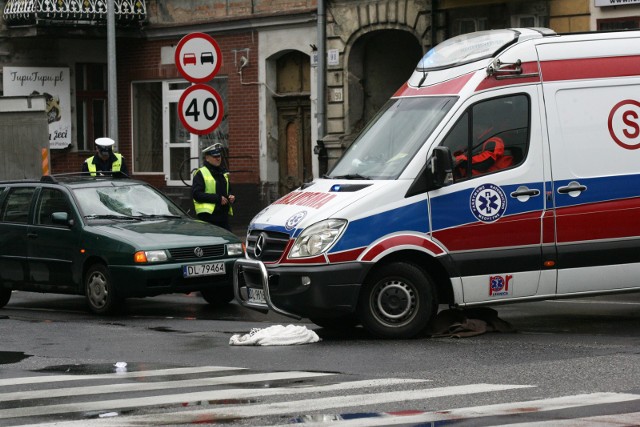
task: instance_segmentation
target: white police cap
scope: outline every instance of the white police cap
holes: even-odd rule
[[[96,138],[95,142],[99,147],[103,147],[107,148],[112,146],[116,143],[113,139],[106,137]]]
[[[220,143],[216,143],[202,150],[202,153],[206,155],[216,156],[220,156],[222,153],[222,146]]]

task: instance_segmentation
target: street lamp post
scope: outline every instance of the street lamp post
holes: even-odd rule
[[[115,0],[107,0],[107,33],[108,77],[108,136],[116,142],[116,147],[118,147],[118,127],[117,104],[117,85],[116,62],[116,46],[115,42],[116,38],[115,19]]]

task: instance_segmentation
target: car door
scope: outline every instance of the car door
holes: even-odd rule
[[[16,289],[23,289],[29,285],[28,261],[27,240],[28,224],[31,211],[32,199],[36,189],[35,186],[15,186],[10,188],[0,208],[0,284]]]
[[[539,95],[536,87],[521,88],[517,93],[504,91],[476,96],[467,102],[455,123],[450,129],[441,144],[449,148],[455,157],[454,183],[430,193],[430,207],[433,235],[448,251],[460,275],[465,304],[531,296],[538,294],[542,267],[543,227],[546,207],[543,159],[545,155],[539,115]],[[555,275],[552,279],[555,289]]]
[[[28,230],[27,239],[29,262],[30,280],[36,287],[64,292],[70,292],[78,287],[75,282],[79,282],[79,277],[74,277],[74,268],[79,271],[78,260],[80,253],[79,241],[80,229],[73,206],[66,192],[58,189],[45,187],[39,191],[34,210],[34,219]],[[65,213],[68,218],[66,222],[54,219],[54,213]]]

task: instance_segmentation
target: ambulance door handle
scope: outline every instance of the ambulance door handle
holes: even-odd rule
[[[587,190],[587,187],[575,181],[571,181],[567,186],[559,187],[557,191],[558,191],[559,194],[568,194],[573,197],[575,197],[580,193]]]
[[[516,198],[522,196],[528,196],[532,197],[540,195],[540,191],[536,189],[530,189],[526,187],[520,187],[509,195],[513,198]]]
[[[531,197],[535,197],[539,195],[540,191],[536,189],[531,189],[524,185],[517,188],[514,192],[510,193],[510,196],[517,199],[520,202],[524,203],[530,200]]]

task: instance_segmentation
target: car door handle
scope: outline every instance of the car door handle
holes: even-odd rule
[[[566,194],[574,192],[582,192],[587,190],[587,186],[579,184],[578,182],[572,181],[567,186],[559,187],[557,191],[558,191],[559,194]]]
[[[37,238],[38,236],[38,234],[36,233],[27,233],[27,237],[30,238]]]
[[[523,188],[519,188],[515,191],[510,194],[511,198],[516,198],[519,196],[530,196],[532,197],[540,195],[540,191],[536,189],[529,189],[525,187]]]

